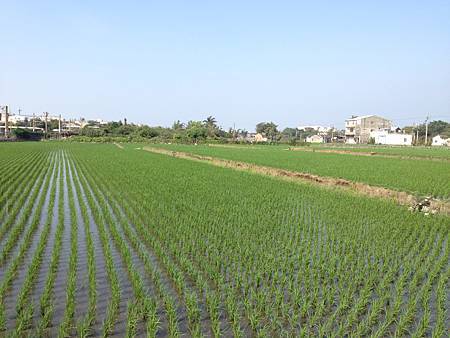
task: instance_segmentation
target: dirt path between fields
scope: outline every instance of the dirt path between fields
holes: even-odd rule
[[[383,198],[393,200],[399,204],[407,206],[412,210],[416,210],[428,213],[437,213],[450,216],[450,202],[430,198],[422,199],[408,193],[369,185],[362,183],[339,178],[325,177],[307,173],[291,171],[283,169],[257,165],[249,163],[230,160],[226,160],[208,156],[205,156],[182,152],[167,150],[167,149],[145,146],[141,149],[151,152],[168,155],[173,157],[187,159],[211,164],[216,166],[229,168],[280,178],[289,181],[303,182],[325,187],[334,188],[351,191],[365,196]]]
[[[446,158],[439,157],[425,156],[413,156],[384,153],[374,151],[372,152],[360,152],[349,150],[341,149],[343,150],[333,149],[322,149],[303,147],[290,147],[283,150],[295,151],[316,152],[320,153],[341,154],[360,156],[365,156],[372,157],[372,156],[388,158],[406,159],[413,160],[422,160],[444,162],[450,162],[450,159]]]

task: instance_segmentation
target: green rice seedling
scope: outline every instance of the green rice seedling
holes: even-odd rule
[[[426,333],[429,327],[430,323],[430,321],[431,313],[429,309],[425,309],[424,313],[420,321],[417,326],[415,331],[412,335],[412,337],[417,338],[426,336]]]
[[[126,337],[129,338],[136,337],[137,333],[137,327],[139,316],[139,311],[137,307],[138,306],[136,303],[132,302],[129,301],[127,307],[127,316],[126,333]]]
[[[198,307],[197,300],[198,297],[196,293],[192,292],[188,292],[185,296],[186,302],[187,313],[189,324],[190,329],[192,336],[199,336],[201,332],[200,327],[200,311]]]
[[[23,335],[23,331],[31,328],[32,320],[34,311],[34,307],[33,304],[31,304],[25,308],[18,316],[17,318],[17,322],[15,332],[14,332],[17,337],[19,337]]]
[[[167,311],[168,327],[168,333],[170,337],[175,338],[180,336],[179,328],[178,327],[178,318],[175,305],[174,304],[171,300],[169,300],[166,306]]]
[[[0,306],[0,330],[2,331],[6,330],[6,311],[4,306]]]
[[[159,317],[157,313],[157,305],[155,301],[154,300],[147,297],[147,298],[144,299],[143,304],[143,312],[146,325],[146,334],[148,338],[153,338],[157,336],[158,331],[160,327],[160,322]]]

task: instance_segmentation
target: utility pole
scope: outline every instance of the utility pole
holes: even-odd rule
[[[429,115],[427,115],[425,122],[425,146],[427,146],[428,140],[428,125]]]
[[[48,135],[48,126],[47,122],[48,116],[48,112],[43,113],[45,114],[45,136],[47,139]]]
[[[5,112],[5,130],[4,135],[6,139],[8,136],[8,121],[9,115],[8,117],[9,113],[9,108],[6,104],[6,106],[2,107]]]
[[[414,145],[416,145],[417,147],[419,140],[418,133],[419,129],[417,124],[415,123],[414,122],[415,135],[414,133],[415,139]]]
[[[59,131],[59,138],[61,138],[61,113],[59,116],[59,129],[58,127]]]
[[[32,124],[33,132],[35,132],[35,113],[33,113],[33,119]],[[19,110],[20,112],[20,109]]]

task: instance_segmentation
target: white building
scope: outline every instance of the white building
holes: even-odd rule
[[[401,145],[408,146],[412,145],[413,137],[413,136],[409,134],[397,133],[391,133],[386,130],[379,130],[381,131],[376,131],[370,132],[370,137],[374,139],[374,143],[376,144],[389,145]]]
[[[268,138],[264,136],[260,133],[248,133],[245,139],[247,141],[253,143],[263,142],[267,142],[268,140]]]
[[[8,115],[8,122],[11,124],[15,124],[20,122],[24,123],[27,119],[30,120],[30,118],[22,115]],[[5,122],[6,116],[6,114],[0,114],[0,122]]]
[[[108,121],[106,121],[100,118],[96,118],[98,119],[94,119],[96,120],[94,121],[100,125],[104,125],[108,124]]]
[[[311,143],[324,143],[325,141],[323,137],[324,136],[317,135],[314,135],[310,136],[306,138],[306,142]]]
[[[306,131],[311,130],[316,131],[320,134],[326,134],[326,133],[334,131],[334,128],[332,127],[327,127],[321,126],[315,125],[317,126],[311,125],[309,126],[298,126],[297,129],[301,131]]]
[[[438,135],[432,138],[432,146],[450,146],[450,138],[445,137],[440,135]]]

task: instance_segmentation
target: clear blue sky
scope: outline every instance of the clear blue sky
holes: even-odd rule
[[[283,127],[304,124],[324,124],[342,127],[344,119],[352,114],[383,114],[401,125],[418,120],[427,113],[450,121],[450,1],[172,1],[0,1],[0,104],[10,104],[14,112],[20,107],[26,113],[47,111],[66,115],[119,120],[126,116],[130,121],[169,126],[175,120],[203,119],[212,114],[225,129],[236,122],[236,127],[252,130],[257,122],[271,120]]]

